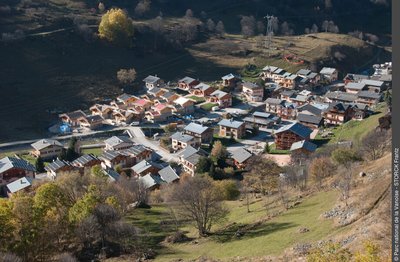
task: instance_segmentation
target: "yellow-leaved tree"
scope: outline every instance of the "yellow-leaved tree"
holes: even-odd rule
[[[115,43],[128,43],[133,35],[133,27],[132,20],[128,16],[126,12],[121,9],[114,8],[109,10],[103,15],[98,29],[100,38],[102,38]]]

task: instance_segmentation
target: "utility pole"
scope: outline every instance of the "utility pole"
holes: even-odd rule
[[[268,56],[270,56],[271,47],[272,43],[273,27],[272,23],[273,17],[274,16],[268,15],[263,18],[267,19],[267,29],[265,41],[265,47],[268,51]]]

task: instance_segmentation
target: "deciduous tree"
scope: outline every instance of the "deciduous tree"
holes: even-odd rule
[[[121,9],[114,8],[109,10],[102,16],[101,21],[99,27],[99,37],[105,39],[111,42],[123,44],[129,42],[133,34],[133,25],[131,20],[125,12]]]

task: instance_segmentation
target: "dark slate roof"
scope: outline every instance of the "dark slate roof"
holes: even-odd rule
[[[104,142],[105,144],[109,144],[111,146],[116,146],[123,143],[133,143],[128,137],[124,136],[113,136],[110,138],[105,140]]]
[[[147,93],[151,95],[154,95],[163,90],[159,89],[161,88],[155,87],[149,90],[147,90]]]
[[[124,101],[125,101],[135,96],[128,94],[125,93],[117,97],[117,100]]]
[[[322,110],[314,106],[309,104],[306,104],[300,107],[298,107],[298,111],[300,112],[305,111],[307,111],[317,116],[320,116],[322,114]]]
[[[251,153],[243,148],[240,148],[232,152],[232,158],[237,161],[237,162],[242,163],[249,159],[252,155]]]
[[[326,93],[325,97],[326,97],[332,100],[338,100],[348,102],[352,102],[356,100],[357,96],[358,95],[346,93],[344,92],[336,91],[334,92],[330,92]]]
[[[385,82],[376,80],[368,79],[365,79],[361,80],[361,83],[364,83],[365,85],[372,86],[381,87],[385,84],[383,83]]]
[[[305,69],[301,69],[295,74],[299,75],[303,75],[306,76],[311,73],[311,70]]]
[[[46,171],[52,171],[54,172],[65,166],[69,166],[71,165],[68,161],[60,160],[61,159],[57,159],[47,165],[45,168]]]
[[[244,124],[244,122],[232,120],[233,119],[225,119],[221,120],[218,124],[218,125],[223,126],[224,126],[232,128],[238,128]]]
[[[199,153],[194,153],[196,154],[193,154],[190,156],[186,158],[185,159],[185,160],[194,165],[196,165],[198,162],[201,156],[202,155],[197,154]]]
[[[282,96],[286,96],[290,97],[294,95],[295,93],[296,95],[296,91],[292,90],[285,90],[280,93],[281,95]]]
[[[7,187],[10,192],[13,193],[17,192],[32,185],[33,179],[29,177],[23,177],[19,179],[14,181],[14,182],[7,184]]]
[[[147,148],[142,145],[135,145],[131,147],[125,150],[124,149],[124,153],[125,153],[132,155],[136,155],[134,156],[138,155],[143,152],[149,149],[147,149]]]
[[[113,169],[109,168],[105,169],[103,169],[104,174],[107,176],[108,176],[108,180],[114,182],[119,180],[120,176],[120,174]]]
[[[49,146],[55,145],[61,147],[63,147],[63,145],[59,142],[57,140],[47,139],[42,139],[30,145],[36,150],[41,150]]]
[[[177,132],[170,136],[171,139],[176,140],[183,142],[188,142],[193,140],[194,138],[193,136],[181,133],[182,132]]]
[[[346,110],[350,105],[348,105],[338,102],[340,103],[334,103],[330,104],[327,110],[331,110],[334,109],[340,112],[345,112]]]
[[[303,102],[307,102],[308,98],[307,96],[300,95],[296,95],[296,96],[291,98],[292,100],[297,101]]]
[[[188,124],[184,129],[185,131],[192,132],[197,134],[201,134],[208,130],[209,128],[205,126],[192,122],[193,123]]]
[[[88,163],[93,160],[98,160],[98,158],[92,154],[87,154],[83,155],[76,159],[71,163],[74,165],[82,165],[82,166]]]
[[[25,160],[13,157],[7,157],[0,159],[0,173],[2,173],[10,169],[14,168],[23,169],[23,170],[35,172],[36,170],[34,166],[27,161]]]
[[[277,134],[282,132],[289,131],[289,130],[294,133],[304,138],[308,138],[312,132],[313,131],[309,128],[299,123],[292,123],[292,124],[284,126],[279,129],[275,132]]]
[[[110,161],[121,155],[121,153],[117,151],[106,151],[98,158]]]
[[[150,75],[146,77],[143,81],[147,83],[154,83],[160,80],[160,78],[156,76],[154,76]]]
[[[144,185],[146,189],[148,189],[156,185],[159,185],[163,183],[162,179],[157,175],[149,174],[147,174],[139,178],[139,181]]]
[[[299,149],[305,149],[311,152],[314,152],[316,149],[317,147],[318,146],[308,141],[304,140],[303,140],[301,141],[300,141],[293,143],[290,149],[292,151]]]
[[[180,158],[181,156],[184,160],[185,159],[189,157],[194,154],[195,154],[200,150],[193,148],[193,147],[189,145],[190,146],[187,146],[180,154]]]
[[[175,181],[179,179],[179,177],[175,171],[171,166],[167,166],[159,171],[158,173],[162,179],[163,180],[168,183],[174,182]]]
[[[257,89],[261,87],[255,83],[247,82],[243,82],[243,83],[242,85],[247,88],[252,89]]]
[[[359,91],[363,89],[365,87],[365,83],[360,83],[362,82],[358,83],[351,82],[349,83],[345,86],[345,88],[355,90],[359,90]]]
[[[76,111],[65,113],[60,115],[65,115],[69,117],[71,119],[77,119],[81,117],[86,117],[86,114],[81,110],[76,110]]]
[[[361,91],[357,93],[357,96],[363,98],[379,99],[381,96],[381,94],[373,92],[367,91]]]
[[[87,117],[86,116],[86,120],[90,123],[96,122],[104,120],[102,116],[98,115],[91,115]]]
[[[345,79],[347,79],[355,81],[359,81],[363,79],[367,79],[370,77],[366,75],[357,74],[353,74],[349,73],[345,76]]]
[[[321,123],[322,117],[320,116],[318,116],[306,114],[299,113],[297,117],[298,121],[301,122],[309,123],[317,125]]]
[[[134,172],[139,174],[145,171],[151,167],[156,165],[153,164],[153,163],[146,160],[142,160],[142,161],[138,163],[134,166],[131,168]]]
[[[165,93],[161,96],[167,99],[172,96],[176,94],[175,92],[169,91]]]
[[[269,98],[267,99],[266,99],[265,103],[269,104],[278,105],[282,103],[283,101],[284,100],[273,98]]]
[[[272,115],[269,113],[256,111],[256,112],[253,113],[254,118],[255,117],[266,118],[272,118],[270,117],[274,115]]]

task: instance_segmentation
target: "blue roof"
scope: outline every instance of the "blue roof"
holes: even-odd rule
[[[32,185],[32,183],[33,179],[29,177],[23,177],[19,179],[14,181],[14,182],[7,184],[7,186],[8,190],[12,193],[14,193],[28,187]]]
[[[23,169],[23,170],[35,172],[36,170],[34,166],[27,161],[25,160],[13,157],[7,157],[0,159],[0,173],[2,173],[10,169],[14,168]]]
[[[312,132],[312,130],[306,126],[299,123],[292,123],[292,124],[282,127],[276,131],[276,134],[287,131],[290,131],[304,138],[308,138]]]
[[[304,140],[303,140],[301,141],[300,141],[293,143],[290,149],[291,151],[299,149],[305,149],[311,152],[314,152],[316,149],[317,147],[318,146],[308,141]]]

